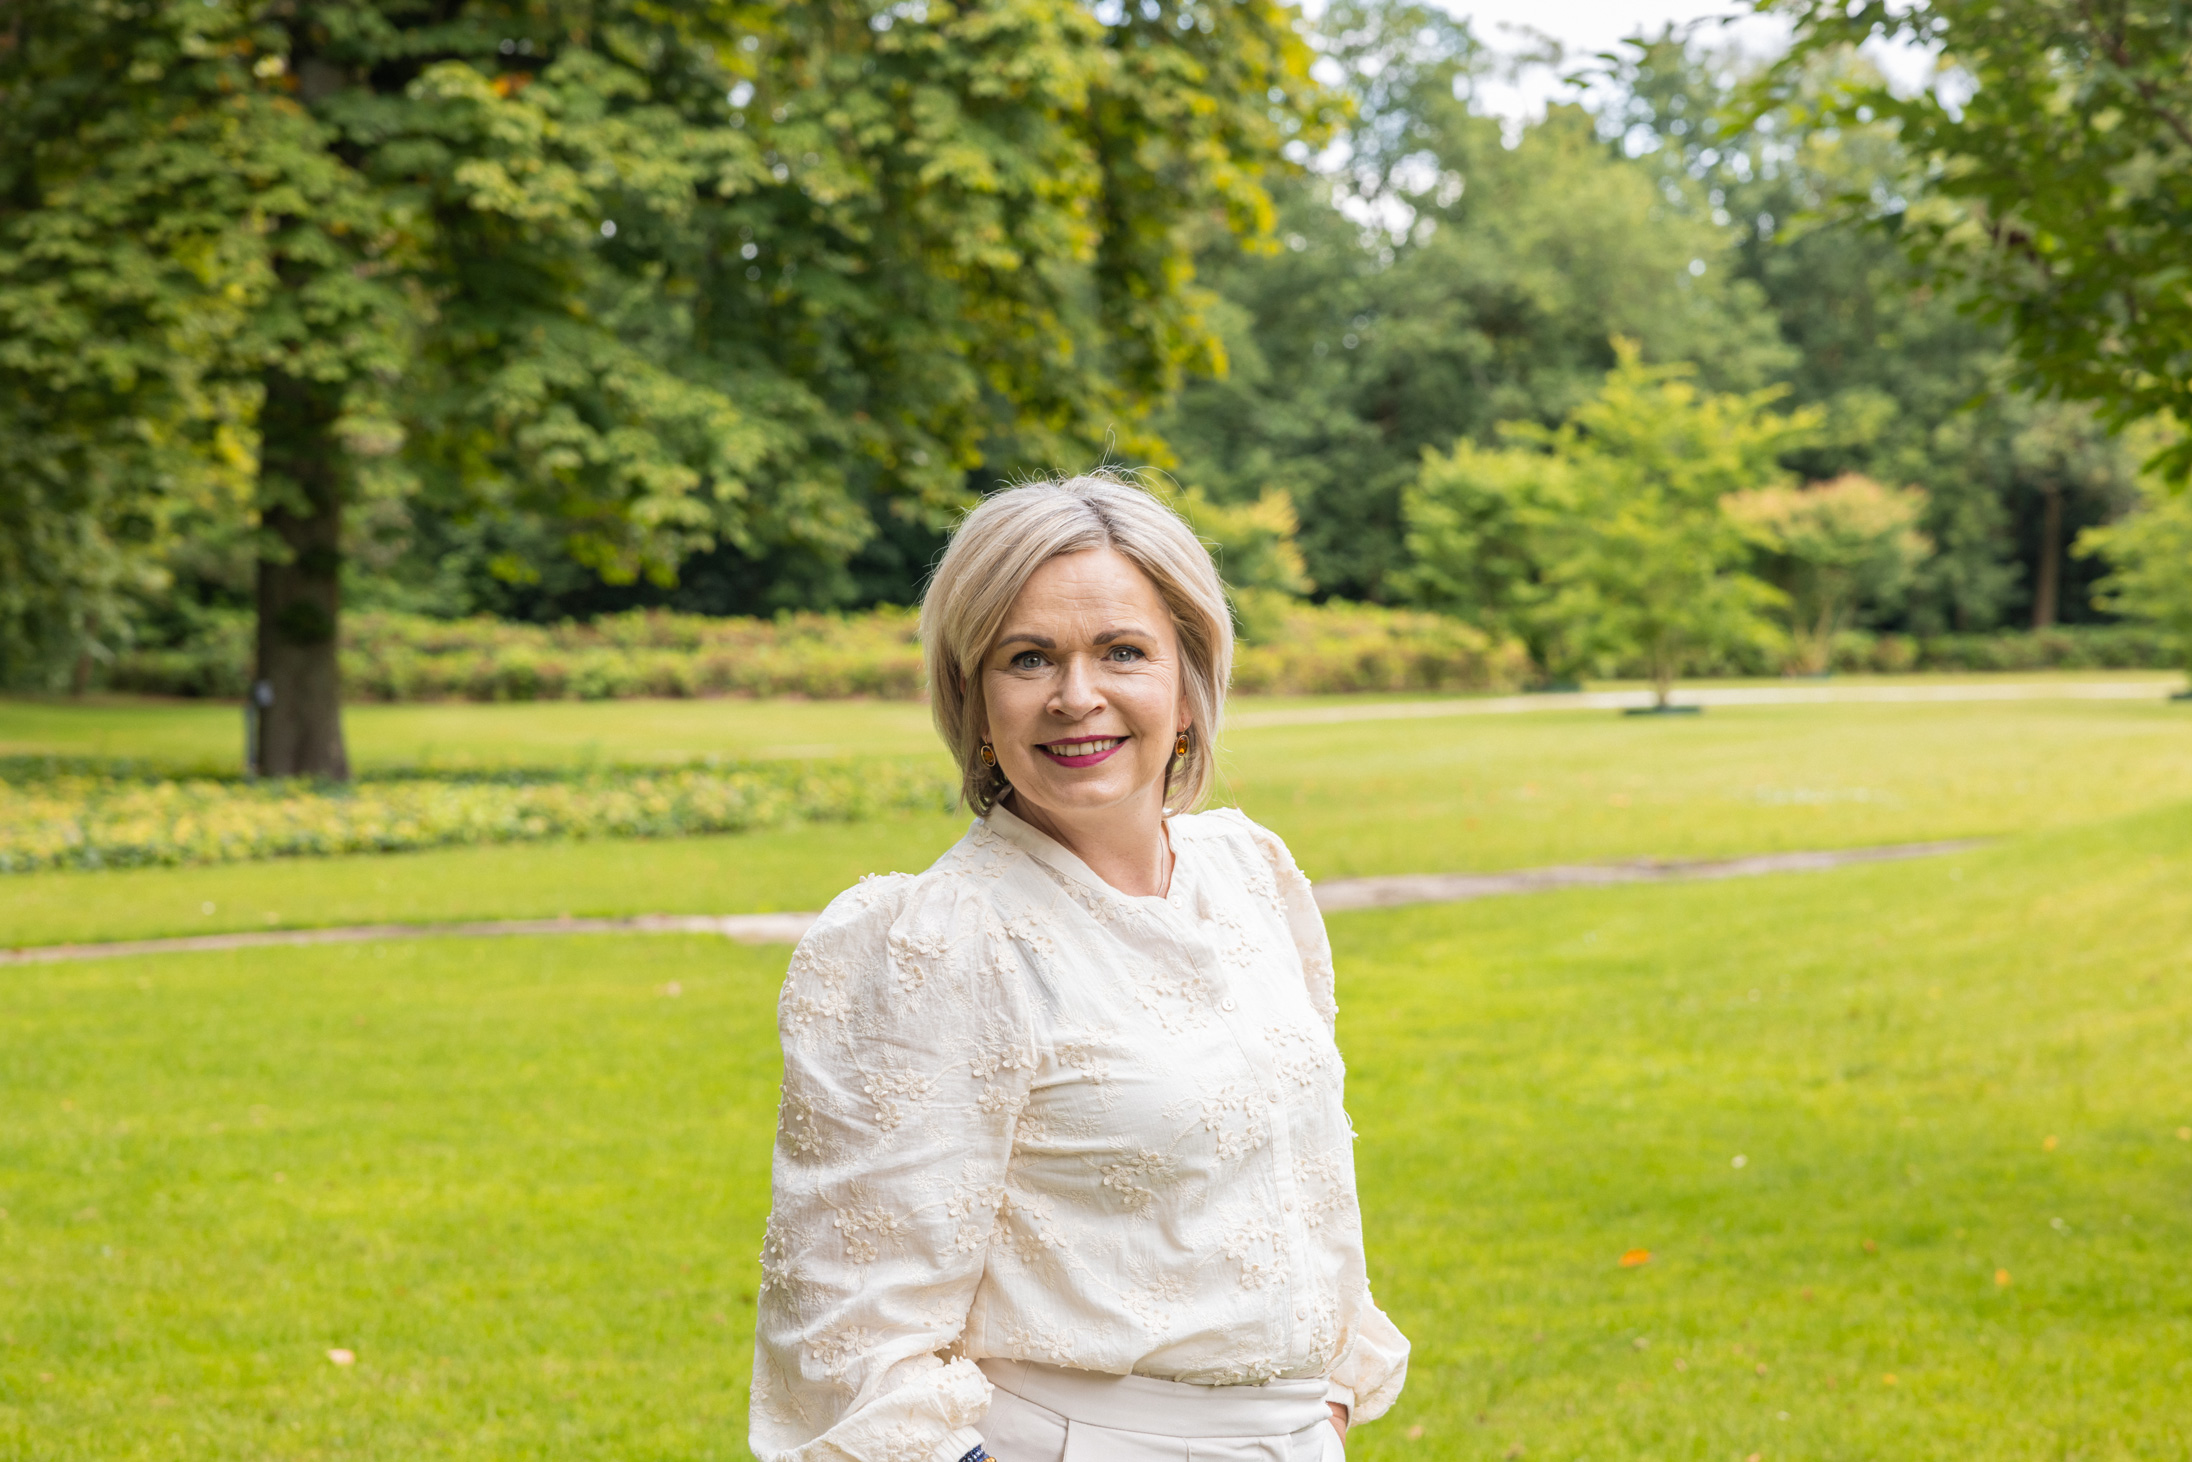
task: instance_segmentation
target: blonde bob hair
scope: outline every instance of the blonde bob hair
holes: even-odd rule
[[[986,499],[964,517],[927,587],[919,623],[935,724],[961,768],[963,797],[976,814],[986,816],[1007,787],[999,770],[980,759],[986,713],[981,668],[1018,594],[1041,565],[1060,555],[1109,546],[1136,564],[1153,584],[1172,616],[1181,652],[1182,689],[1191,717],[1188,751],[1172,759],[1166,778],[1166,807],[1190,809],[1208,793],[1214,774],[1213,755],[1233,659],[1232,623],[1222,584],[1209,553],[1182,517],[1147,491],[1105,474],[1017,486]]]

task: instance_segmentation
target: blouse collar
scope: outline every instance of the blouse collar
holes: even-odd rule
[[[1166,895],[1131,896],[1112,886],[1067,848],[1014,813],[1005,803],[994,803],[982,821],[992,831],[1048,867],[1094,892],[1134,904],[1165,904],[1178,902],[1182,893],[1185,840],[1174,835],[1169,809],[1161,826],[1173,853],[1172,875]]]

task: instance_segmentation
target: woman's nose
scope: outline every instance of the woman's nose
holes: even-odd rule
[[[1053,714],[1067,720],[1080,720],[1102,708],[1102,700],[1090,667],[1083,657],[1073,656],[1064,662],[1049,708]]]

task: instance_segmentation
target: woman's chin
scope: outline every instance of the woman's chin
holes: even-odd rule
[[[1058,819],[1107,814],[1135,805],[1157,795],[1157,779],[1123,775],[1124,770],[1100,766],[1081,770],[1053,767],[1036,768],[1036,775],[1026,783],[1015,781],[1016,800],[1032,805],[1041,813]]]

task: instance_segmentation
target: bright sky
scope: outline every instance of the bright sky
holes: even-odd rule
[[[1665,24],[1738,17],[1732,26],[1707,26],[1699,34],[1710,42],[1731,42],[1754,54],[1771,54],[1786,43],[1787,27],[1776,19],[1755,15],[1739,0],[1504,0],[1442,0],[1451,12],[1472,19],[1477,36],[1503,51],[1519,50],[1530,42],[1525,28],[1558,40],[1568,51],[1571,65],[1640,31],[1655,33]],[[1486,110],[1514,119],[1540,115],[1548,98],[1559,90],[1556,72],[1537,67],[1510,84],[1486,85],[1478,94]],[[1871,47],[1867,50],[1895,82],[1916,85],[1931,69],[1926,57],[1908,49]]]

